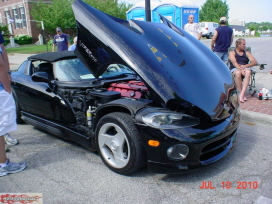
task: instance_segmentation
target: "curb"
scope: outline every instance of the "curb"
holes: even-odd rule
[[[272,127],[272,119],[271,115],[264,114],[260,113],[254,112],[243,110],[240,109],[241,115],[241,122],[247,123],[247,124],[251,125],[255,125],[256,123],[260,123],[264,125],[271,125]]]

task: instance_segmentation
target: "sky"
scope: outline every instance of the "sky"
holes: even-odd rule
[[[229,21],[234,20],[245,21],[246,23],[253,22],[261,23],[262,22],[271,22],[272,24],[272,0],[226,0],[227,5],[228,3],[229,9]],[[207,1],[205,0],[191,0],[192,3],[196,5],[201,9],[201,6]],[[144,0],[121,0],[121,2],[125,2],[133,4],[135,4]],[[150,0],[153,1],[160,1],[158,0]]]

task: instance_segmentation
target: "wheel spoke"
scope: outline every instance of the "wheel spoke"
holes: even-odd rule
[[[114,135],[114,139],[118,141],[118,147],[117,151],[113,151],[114,159],[115,159],[115,163],[116,167],[122,167],[126,165],[128,161],[128,151],[124,152],[124,145],[126,142],[126,137],[124,133],[119,127],[115,127],[117,134]]]
[[[117,133],[114,137],[116,138],[114,139],[117,139],[120,145],[120,146],[124,146],[123,145],[125,142],[125,136],[123,132],[122,132],[118,129],[117,128]]]
[[[101,147],[105,145],[110,146],[112,136],[104,133],[102,133],[101,135],[100,133],[99,144]]]
[[[123,157],[125,156],[123,152],[119,151],[114,154],[115,159],[116,167],[122,167],[126,165],[128,161],[127,157]]]

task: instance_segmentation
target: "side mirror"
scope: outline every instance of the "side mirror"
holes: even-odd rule
[[[31,77],[33,81],[38,82],[44,82],[48,83],[50,82],[48,73],[44,72],[38,72],[34,73]]]

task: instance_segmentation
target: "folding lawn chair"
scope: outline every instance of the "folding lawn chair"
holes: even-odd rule
[[[257,72],[257,71],[252,69],[252,66],[251,69],[251,73],[250,80],[248,88],[249,88],[249,93],[253,96],[256,92],[257,90],[255,86],[255,75]],[[263,66],[268,64],[258,64],[254,66],[259,66],[259,69],[262,70],[266,68]],[[236,49],[236,47],[229,47],[228,52],[232,51]],[[250,51],[251,53],[251,47],[246,47],[246,51]],[[229,67],[230,65],[230,61],[228,61],[227,66]]]

